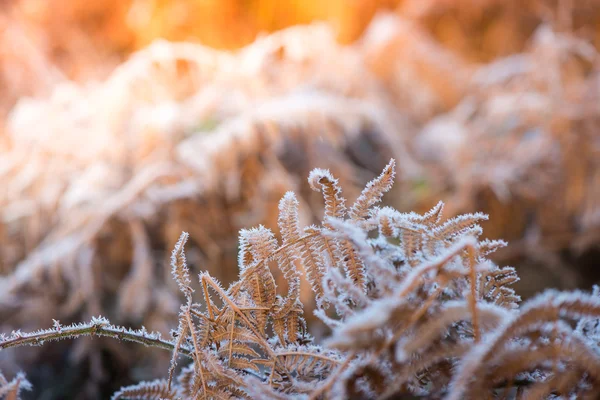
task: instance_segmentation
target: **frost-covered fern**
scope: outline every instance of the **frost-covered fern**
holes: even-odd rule
[[[110,336],[172,351],[171,364],[166,378],[122,388],[113,399],[308,398],[397,398],[404,395],[453,399],[574,397],[592,395],[600,390],[600,352],[599,345],[600,297],[579,292],[567,293],[548,291],[519,307],[520,298],[509,286],[519,279],[514,268],[497,266],[485,257],[506,244],[501,241],[479,240],[486,215],[477,212],[442,221],[443,202],[423,215],[376,206],[393,183],[395,164],[393,159],[378,178],[369,183],[353,205],[348,207],[336,179],[327,171],[317,169],[310,174],[309,184],[325,198],[325,218],[319,226],[301,227],[298,218],[298,201],[291,191],[282,198],[279,208],[280,243],[272,231],[262,226],[240,231],[239,279],[226,288],[205,272],[198,276],[201,292],[194,293],[184,252],[187,233],[182,235],[173,252],[170,268],[187,302],[181,306],[178,325],[169,341],[157,334],[113,326],[106,320],[98,317],[87,324],[62,326],[56,321],[52,329],[31,333],[14,332],[0,339],[0,349],[86,335]],[[318,303],[314,314],[332,329],[324,343],[317,343],[307,330],[299,285],[304,272]],[[28,387],[22,375],[10,383],[0,378],[0,395]],[[279,268],[287,282],[287,293],[279,292],[271,268]]]

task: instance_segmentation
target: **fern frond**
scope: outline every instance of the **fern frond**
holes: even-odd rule
[[[368,262],[372,277],[377,278],[380,274],[386,274],[391,271],[389,266],[379,257],[375,255],[372,248],[368,243],[366,234],[363,230],[351,223],[339,220],[327,219],[327,224],[336,230],[332,231],[324,231],[324,235],[334,238],[339,243],[342,250],[344,270],[363,294],[366,293],[367,276],[365,266]]]
[[[244,327],[251,331],[255,337],[254,342],[258,345],[269,355],[273,354],[271,347],[264,336],[260,334],[259,330],[256,327],[230,297],[213,278],[206,274],[201,276],[201,284],[210,286],[215,291],[226,304],[227,308],[236,313]]]
[[[366,293],[366,274],[364,264],[355,248],[349,240],[343,240],[339,242],[344,261],[344,269],[347,274],[352,280],[355,285],[364,293]]]
[[[381,201],[382,196],[391,189],[394,181],[395,173],[395,161],[393,158],[384,169],[382,173],[376,178],[368,183],[362,192],[348,212],[350,219],[356,222],[362,222],[362,220],[368,216],[370,208],[375,204]]]
[[[312,252],[320,255],[320,259],[322,263],[321,269],[324,275],[326,273],[328,266],[339,266],[343,265],[343,257],[341,252],[339,243],[335,240],[323,234],[323,229],[312,225],[304,229],[305,234],[310,235],[309,242],[309,246]]]
[[[276,287],[275,280],[269,268],[267,261],[277,251],[277,242],[272,232],[260,225],[258,228],[247,230],[242,230],[240,234],[240,241],[244,244],[243,251],[247,252],[253,261],[252,264],[240,264],[241,271],[239,284],[248,291],[255,305],[269,309],[275,304],[276,296]],[[256,310],[255,315],[258,329],[263,333],[266,328],[267,322],[268,310]]]
[[[183,232],[173,250],[171,257],[171,272],[181,291],[186,297],[189,304],[193,301],[191,300],[193,291],[191,287],[191,281],[189,275],[189,271],[186,260],[184,251],[184,247],[190,234]]]
[[[474,213],[472,214],[466,214],[455,217],[447,221],[439,227],[434,228],[434,234],[436,238],[442,240],[447,240],[452,236],[463,232],[477,223],[483,220],[488,220],[488,215],[481,213]]]
[[[254,263],[255,259],[250,249],[250,245],[248,239],[248,230],[242,228],[239,233],[238,246],[238,268],[241,273]]]
[[[115,327],[103,318],[94,318],[90,323],[64,326],[55,320],[53,328],[32,333],[13,332],[10,336],[0,335],[0,349],[83,336],[110,336],[172,351],[168,379],[122,388],[112,399],[207,399],[289,398],[391,398],[413,395],[436,398],[490,398],[502,389],[519,390],[531,396],[559,391],[561,395],[582,396],[600,391],[600,357],[598,351],[600,311],[600,289],[594,288],[594,295],[549,291],[518,307],[519,298],[511,287],[519,278],[512,267],[499,268],[485,256],[506,243],[499,241],[477,241],[483,230],[477,223],[488,216],[479,213],[456,217],[440,224],[443,202],[425,214],[401,213],[390,207],[375,206],[392,184],[394,169],[393,159],[381,175],[368,185],[347,214],[337,181],[325,170],[314,170],[309,180],[313,189],[323,192],[327,209],[321,226],[299,227],[298,201],[293,193],[287,192],[280,201],[278,223],[282,239],[280,245],[272,231],[262,226],[240,231],[239,278],[226,289],[207,273],[199,273],[203,302],[192,303],[192,288],[183,248],[189,235],[182,234],[171,256],[171,273],[187,300],[180,307],[177,329],[170,341],[162,340],[158,334]],[[300,267],[301,263],[317,299],[316,314],[333,332],[320,346],[313,346],[313,337],[308,333],[300,296]],[[16,397],[22,385],[19,376],[9,383],[0,373],[0,396]],[[276,262],[287,282],[288,292],[278,294],[270,266]],[[179,355],[187,355],[192,361],[174,378]],[[140,249],[145,241],[142,225],[131,225]],[[326,314],[323,301],[336,307]],[[559,379],[561,371],[573,372]],[[525,375],[528,387],[521,387]]]
[[[464,357],[459,369],[453,378],[452,391],[448,396],[449,400],[457,400],[463,397],[471,381],[481,375],[484,369],[481,367],[492,357],[497,355],[506,342],[520,333],[541,324],[558,320],[562,317],[569,317],[577,319],[584,317],[591,317],[596,318],[600,317],[600,299],[592,298],[578,291],[571,293],[561,293],[554,290],[548,290],[529,301],[527,305],[522,308],[520,313],[514,315],[512,319],[507,321],[490,337],[485,342],[476,346]]]
[[[253,343],[258,340],[257,336],[251,331],[248,329],[240,326],[234,325],[233,332],[233,337],[230,329],[227,329],[223,327],[218,327],[212,337],[215,342],[221,342],[228,341],[232,338],[236,341],[240,342]]]
[[[480,225],[476,224],[462,230],[458,233],[451,239],[455,240],[460,237],[464,237],[468,236],[476,238],[479,238],[483,233],[483,229]]]
[[[327,376],[329,372],[342,362],[340,356],[335,352],[324,352],[320,347],[306,346],[298,346],[296,347],[290,347],[281,350],[276,353],[277,358],[281,361],[280,366],[275,369],[281,375],[288,375],[293,374],[298,379],[309,381]]]
[[[253,363],[247,359],[234,356],[230,358],[229,357],[228,362],[230,367],[233,368],[240,370],[244,370],[248,369],[253,370],[259,374],[260,370],[257,365]]]
[[[481,282],[483,286],[480,291],[485,299],[500,306],[510,309],[516,309],[521,299],[509,285],[515,284],[519,279],[515,269],[511,267],[504,267],[502,268],[498,268],[482,273]]]
[[[218,358],[218,354],[209,349],[203,349],[203,355],[204,357],[202,363],[210,377],[211,381],[209,387],[215,386],[217,388],[225,388],[229,386],[240,388],[243,388],[243,380],[241,375],[240,375],[234,370],[228,367]]]
[[[341,189],[339,186],[338,180],[334,178],[328,170],[318,169],[313,169],[309,175],[308,181],[311,188],[316,191],[322,192],[325,203],[325,209],[324,213],[326,217],[337,218],[343,218],[346,212],[345,201],[341,194]]]
[[[324,231],[324,234],[338,239],[342,243],[350,243],[361,261],[363,267],[364,281],[366,281],[367,274],[382,288],[395,284],[397,278],[393,266],[389,264],[379,255],[375,251],[370,243],[366,232],[358,227],[354,224],[348,221],[329,219],[328,224],[337,230],[333,231]],[[365,286],[358,285],[364,295],[366,288]],[[352,274],[347,271],[348,276],[352,278]],[[368,271],[364,268],[368,264]],[[361,302],[359,304],[366,304],[367,302]],[[356,282],[354,277],[352,281]]]
[[[285,193],[279,203],[279,212],[278,225],[281,233],[283,245],[293,245],[299,240],[301,235],[299,223],[298,210],[298,201],[294,193],[290,191]]]
[[[287,282],[288,288],[288,294],[278,303],[273,316],[275,318],[281,318],[286,316],[291,310],[295,306],[296,302],[299,298],[300,292],[300,275],[296,265],[299,260],[297,254],[289,248],[284,248],[276,254],[275,258],[278,266]]]
[[[300,331],[302,326],[304,326],[304,321],[302,317],[303,313],[303,306],[299,299],[297,300],[295,305],[285,317],[285,326],[287,335],[287,339],[289,343],[296,343],[298,340],[298,334]]]
[[[412,225],[410,227],[398,224],[397,227],[400,232],[400,238],[404,255],[409,264],[414,267],[419,263],[419,255],[422,251],[424,238],[424,234],[427,229],[424,225]]]
[[[240,240],[244,245],[244,249],[250,250],[254,262],[265,260],[272,256],[278,246],[275,236],[271,230],[260,225],[256,228],[248,229],[242,229],[240,232]],[[244,267],[244,264],[240,265]]]
[[[441,220],[442,215],[444,207],[444,203],[440,200],[431,210],[424,214],[422,220],[419,222],[430,227],[433,227],[438,224]]]
[[[286,341],[286,321],[285,317],[274,317],[272,321],[273,329],[281,345],[285,345]]]
[[[569,365],[569,368],[585,371],[592,384],[589,391],[596,394],[599,387],[597,383],[600,378],[600,355],[589,346],[581,337],[574,335],[570,325],[561,321],[549,324],[538,324],[533,333],[535,337],[543,336],[544,340],[537,340],[529,346],[521,346],[515,345],[506,347],[494,355],[494,363],[487,369],[477,371],[476,380],[469,386],[465,392],[466,397],[470,398],[477,397],[479,393],[483,394],[489,391],[490,383],[507,380],[522,373],[540,368],[549,363]],[[527,348],[527,357],[521,356]],[[579,395],[583,394],[586,390],[579,390]],[[577,387],[569,387],[569,392]],[[578,380],[572,382],[577,384]]]
[[[218,351],[219,356],[225,359],[230,358],[230,355],[241,356],[246,356],[255,358],[259,358],[260,354],[256,352],[256,350],[245,344],[238,342],[234,341],[231,342],[231,347],[228,342],[227,347],[221,347]]]
[[[248,282],[249,292],[253,299],[256,305],[270,308],[274,305],[276,297],[276,292],[275,281],[272,275],[265,273],[264,270],[268,270],[268,266],[258,271],[250,277]],[[255,317],[259,331],[264,334],[266,328],[269,310],[255,310]]]
[[[191,337],[195,337],[197,342],[197,346],[203,348],[207,346],[212,340],[212,327],[210,322],[206,319],[199,319],[196,324],[192,324],[194,329],[194,333]]]
[[[288,246],[293,248],[297,253],[302,262],[307,280],[310,284],[316,298],[317,302],[320,302],[323,293],[322,289],[323,271],[323,262],[320,258],[320,252],[316,251],[313,245],[317,239],[314,237],[310,237],[302,241],[298,215],[298,201],[293,192],[287,192],[281,200],[279,204],[279,217],[278,221],[283,241],[283,246]]]
[[[398,236],[399,232],[397,228],[394,223],[394,219],[398,213],[397,211],[390,207],[382,207],[377,214],[379,225],[379,234],[387,238],[393,238]]]
[[[123,399],[134,400],[174,400],[177,394],[176,391],[170,389],[166,380],[156,380],[149,382],[142,382],[138,384],[122,388],[111,396],[111,400],[119,400]]]
[[[484,257],[498,250],[498,249],[506,247],[509,244],[503,240],[494,240],[486,239],[479,242],[479,250],[480,256]]]

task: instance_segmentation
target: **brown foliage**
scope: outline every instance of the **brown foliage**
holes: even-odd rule
[[[11,13],[3,21],[0,59],[3,114],[20,96],[34,94],[41,98],[19,100],[0,136],[0,210],[0,318],[3,330],[40,328],[50,316],[71,322],[102,313],[119,324],[142,324],[166,334],[177,317],[178,297],[164,265],[180,231],[189,231],[188,260],[228,284],[235,276],[236,233],[243,227],[261,224],[272,229],[278,223],[277,202],[288,190],[296,191],[299,226],[316,222],[322,206],[314,189],[322,183],[303,180],[314,164],[332,170],[350,201],[358,197],[363,184],[375,177],[389,157],[397,158],[397,189],[389,202],[399,209],[426,212],[440,198],[446,199],[446,216],[481,209],[492,216],[485,232],[491,238],[507,237],[512,245],[495,253],[493,258],[517,263],[524,295],[546,286],[590,286],[598,276],[593,270],[585,275],[576,270],[597,253],[599,230],[600,153],[598,139],[598,70],[593,3],[576,2],[571,27],[563,2],[533,10],[529,1],[520,8],[510,1],[446,1],[441,9],[419,2],[404,1],[396,14],[378,17],[359,41],[345,48],[337,43],[333,31],[322,25],[291,28],[263,38],[235,53],[215,51],[198,45],[158,42],[137,53],[107,77],[107,71],[132,49],[150,38],[131,39],[131,31],[110,28],[124,9],[104,7],[110,0],[97,3],[71,2],[72,8],[38,15],[49,29],[48,42],[60,50],[50,51],[36,42],[33,28]],[[89,374],[101,382],[100,353],[107,349],[116,365],[145,364],[144,376],[155,376],[164,358],[143,350],[120,358],[113,345],[98,342],[78,346],[72,359],[76,366],[89,365]],[[417,249],[434,247],[435,241],[422,238],[423,226],[439,222],[440,208],[426,219],[417,219],[400,231],[383,212],[380,229],[384,236],[402,235],[411,265],[418,265]],[[360,260],[349,240],[327,239],[327,244],[312,240],[299,246],[304,253],[315,247],[348,257],[355,282],[363,284]],[[481,285],[494,297],[501,293],[511,305],[515,300],[494,282],[513,277],[510,271],[489,273]],[[36,365],[43,360],[61,360],[48,349],[32,349],[21,365]],[[86,34],[86,7],[107,17],[99,30]],[[101,83],[74,84],[65,77],[83,80],[100,66]],[[308,267],[316,283],[322,275],[313,254]],[[297,295],[307,306],[314,301],[306,284]],[[286,289],[286,281],[276,269],[273,282]],[[329,208],[325,211],[338,217],[342,207]],[[14,365],[10,357],[2,354],[2,365]],[[81,38],[66,44],[52,39]],[[296,305],[286,297],[285,310]],[[49,56],[62,53],[61,63]],[[299,231],[289,230],[289,242]],[[487,243],[484,252],[499,246]],[[156,21],[168,18],[159,12]]]
[[[171,273],[186,301],[180,308],[178,327],[167,342],[157,334],[111,326],[106,319],[95,318],[88,324],[61,326],[56,320],[54,328],[32,333],[15,332],[0,338],[0,349],[88,335],[119,338],[173,351],[167,379],[127,386],[113,395],[113,399],[171,399],[258,398],[279,399],[364,398],[383,399],[411,395],[452,400],[490,398],[503,392],[513,399],[555,394],[583,397],[600,391],[600,356],[598,352],[600,305],[597,286],[592,296],[581,292],[565,293],[550,290],[518,307],[519,298],[510,287],[518,278],[511,268],[500,268],[483,255],[495,246],[478,238],[482,231],[477,222],[488,217],[482,214],[468,214],[440,222],[442,203],[423,216],[375,206],[392,185],[395,163],[392,159],[381,175],[369,183],[349,212],[338,209],[336,216],[326,215],[320,225],[300,229],[294,193],[288,192],[279,203],[279,226],[284,240],[278,242],[271,231],[262,226],[240,232],[239,278],[226,289],[207,272],[200,273],[201,303],[193,300],[194,291],[183,249],[189,235],[183,232],[172,253]],[[321,296],[315,314],[333,330],[322,345],[316,344],[303,319],[304,306],[299,300],[298,276],[302,265],[316,295]],[[325,201],[345,203],[335,179],[328,171],[315,170],[310,179],[327,177],[323,192]],[[288,291],[278,293],[270,267],[274,263],[283,273]],[[177,362],[181,354],[191,359],[191,364],[177,371]],[[17,397],[21,377],[14,383],[1,382]],[[405,231],[419,239],[404,241]],[[315,266],[323,277],[319,282],[312,270]],[[568,321],[577,321],[575,329]]]

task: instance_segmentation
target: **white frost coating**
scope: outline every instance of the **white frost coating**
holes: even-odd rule
[[[549,322],[566,317],[577,319],[584,317],[600,317],[600,298],[593,298],[581,291],[561,292],[554,290],[548,290],[528,301],[521,309],[520,313],[514,313],[512,317],[505,320],[504,324],[493,333],[464,356],[451,384],[451,389],[447,400],[458,400],[462,398],[469,382],[488,356],[492,355],[506,341],[523,331],[530,329],[531,324],[541,325],[545,320]]]
[[[334,331],[331,337],[326,341],[326,345],[336,348],[349,348],[365,339],[365,335],[369,335],[387,324],[393,312],[403,301],[391,298],[386,298],[379,301],[371,303],[370,306],[346,319],[341,327]]]

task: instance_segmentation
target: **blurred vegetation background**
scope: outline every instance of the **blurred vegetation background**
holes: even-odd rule
[[[517,291],[526,297],[546,287],[587,288],[600,281],[600,11],[600,2],[591,0],[253,0],[7,0],[0,4],[0,331],[49,327],[52,317],[66,324],[105,314],[115,323],[170,333],[181,301],[169,277],[168,256],[182,229],[190,232],[189,260],[196,272],[207,269],[227,284],[236,274],[237,230],[259,224],[276,227],[277,201],[288,189],[298,192],[306,224],[321,214],[320,198],[306,184],[307,173],[314,167],[330,168],[340,180],[350,202],[393,156],[398,160],[398,183],[386,202],[404,211],[425,211],[442,199],[446,204],[445,216],[480,210],[490,214],[483,236],[508,239],[509,247],[497,254],[496,262],[515,266],[522,279]],[[24,368],[36,387],[31,399],[105,398],[121,385],[164,375],[168,356],[132,346],[96,339],[0,353],[0,369],[10,376]]]

